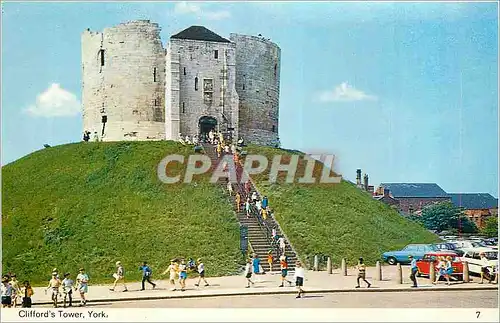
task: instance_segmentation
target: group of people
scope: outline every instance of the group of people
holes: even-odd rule
[[[89,131],[84,131],[83,136],[83,141],[85,142],[89,142],[91,138],[91,132]],[[93,137],[93,141],[95,141],[95,142],[99,141],[99,136],[97,132],[98,131],[95,131]]]
[[[22,305],[22,307],[31,307],[31,297],[34,293],[29,281],[26,281],[21,285],[17,278],[15,274],[8,274],[3,276],[2,275],[1,294],[1,299],[2,307],[17,307],[18,305]]]

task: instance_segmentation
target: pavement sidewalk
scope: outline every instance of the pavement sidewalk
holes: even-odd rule
[[[280,280],[280,272],[276,271],[262,275],[253,275],[254,287],[246,288],[246,280],[244,275],[207,278],[210,286],[204,287],[203,281],[199,287],[193,286],[199,279],[195,278],[186,280],[186,291],[170,291],[171,286],[167,280],[152,280],[158,285],[154,290],[146,282],[146,291],[140,291],[141,282],[133,282],[127,283],[128,291],[122,293],[123,287],[119,285],[114,292],[109,290],[112,284],[104,285],[89,285],[89,291],[86,297],[89,303],[97,303],[117,301],[145,300],[179,298],[209,297],[222,296],[248,295],[296,293],[296,289],[285,284],[284,288],[278,287]],[[374,281],[375,267],[367,267],[367,280],[372,284],[371,288],[367,289],[365,283],[361,282],[361,288],[355,289],[357,274],[354,268],[348,270],[348,276],[343,276],[339,270],[334,270],[332,275],[324,271],[307,271],[304,286],[306,292],[322,293],[341,292],[387,292],[410,291],[438,291],[448,290],[452,291],[467,290],[485,290],[498,289],[498,284],[478,284],[479,278],[472,276],[473,282],[469,283],[455,282],[449,287],[444,281],[436,285],[431,284],[428,278],[418,278],[419,288],[411,288],[410,274],[409,267],[403,266],[403,284],[398,284],[396,280],[397,270],[395,266],[383,266],[383,281]],[[36,287],[32,299],[34,305],[51,304],[50,291],[45,295],[43,287]],[[80,300],[78,292],[73,292],[74,305],[77,306]],[[289,274],[288,279],[293,281],[293,272]],[[179,288],[177,281],[175,286]]]

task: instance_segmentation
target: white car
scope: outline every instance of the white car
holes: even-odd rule
[[[495,249],[482,247],[480,248],[476,248],[462,249],[464,252],[464,254],[461,258],[462,262],[467,261],[470,274],[471,273],[480,274],[482,265],[480,257],[480,252],[484,252],[486,257],[488,260],[488,264],[493,267],[498,267],[498,250],[493,250]]]
[[[449,242],[452,243],[456,245],[458,249],[466,249],[479,248],[484,247],[481,243],[476,241],[460,240],[455,240],[457,241],[453,241]]]

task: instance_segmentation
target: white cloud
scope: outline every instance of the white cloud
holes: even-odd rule
[[[39,94],[36,99],[36,102],[28,107],[25,112],[33,116],[40,117],[65,117],[78,115],[81,110],[81,103],[74,94],[61,88],[59,84],[54,83],[45,91]]]
[[[226,10],[204,10],[201,6],[196,3],[184,1],[182,2],[177,2],[174,8],[174,13],[178,15],[195,15],[199,19],[216,20],[220,20],[231,17],[231,13]]]
[[[376,96],[366,94],[366,93],[353,87],[346,82],[343,82],[332,90],[326,91],[319,93],[318,97],[319,101],[324,102],[343,102],[356,101],[373,100],[377,100]]]

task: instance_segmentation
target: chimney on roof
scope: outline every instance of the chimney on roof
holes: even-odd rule
[[[361,169],[357,169],[356,174],[357,172],[356,180],[356,184],[358,187],[361,186]]]
[[[369,179],[368,174],[365,173],[363,178],[364,182],[364,188],[367,192],[368,190]]]

